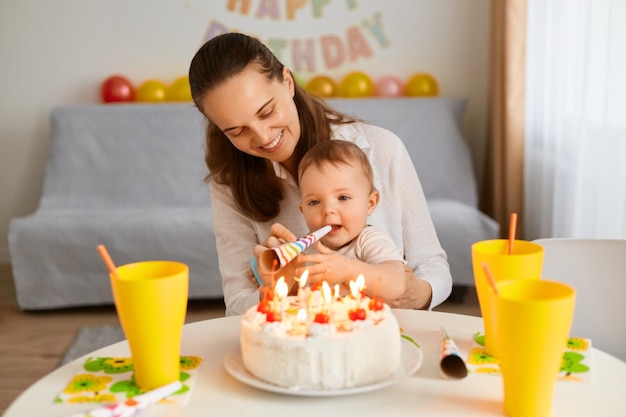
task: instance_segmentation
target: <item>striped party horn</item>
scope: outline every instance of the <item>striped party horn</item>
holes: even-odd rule
[[[306,236],[303,237],[293,242],[289,242],[273,248],[268,249],[261,254],[259,261],[264,270],[271,271],[277,271],[293,260],[300,253],[327,234],[332,230],[331,226],[327,225]]]

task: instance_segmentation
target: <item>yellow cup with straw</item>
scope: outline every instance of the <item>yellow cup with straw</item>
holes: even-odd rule
[[[188,266],[182,263],[171,261],[144,261],[115,267],[104,246],[97,247],[109,269],[113,295],[118,316],[131,350],[135,382],[142,390],[150,390],[180,380],[180,350],[182,330],[185,321],[188,296]]]
[[[498,357],[498,348],[495,337],[495,326],[492,312],[488,281],[483,266],[485,262],[489,267],[496,281],[508,279],[540,279],[542,270],[544,251],[543,247],[537,243],[515,239],[515,228],[516,218],[515,213],[511,216],[511,223],[509,239],[498,239],[475,242],[471,248],[474,277],[484,328],[486,354]]]

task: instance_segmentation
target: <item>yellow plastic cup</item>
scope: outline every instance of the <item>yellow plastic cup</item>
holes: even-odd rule
[[[143,390],[150,390],[178,380],[180,376],[180,349],[182,330],[185,321],[188,296],[188,266],[182,263],[171,261],[146,261],[121,266],[116,268],[119,279],[114,274],[110,274],[113,295],[119,319],[130,347],[134,368],[135,383]]]
[[[575,306],[575,289],[559,282],[543,280],[522,280],[501,281],[497,285],[499,296],[491,292],[493,313],[495,320],[495,333],[499,350],[499,361],[502,369],[504,389],[504,410],[506,415],[512,417],[548,417],[551,413],[554,388],[562,362],[563,355],[570,332]]]
[[[475,285],[479,302],[484,329],[485,339],[485,350],[490,356],[498,357],[499,353],[494,336],[494,321],[491,313],[490,298],[490,285],[482,266],[483,262],[487,264],[496,282],[504,280],[524,278],[529,279],[540,279],[542,271],[544,248],[540,245],[532,242],[521,240],[515,240],[512,254],[508,255],[508,239],[496,239],[477,242],[472,245],[472,260]]]

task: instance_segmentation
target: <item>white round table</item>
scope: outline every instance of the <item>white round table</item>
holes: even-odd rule
[[[462,380],[444,379],[439,368],[441,334],[439,326],[445,325],[465,359],[471,347],[474,333],[482,330],[482,320],[477,317],[431,311],[393,310],[404,332],[420,344],[424,357],[423,363],[418,371],[389,386],[373,391],[342,396],[315,397],[287,395],[264,391],[247,385],[234,378],[224,368],[224,357],[238,345],[240,316],[235,316],[185,324],[181,354],[202,356],[203,361],[186,406],[157,404],[143,410],[138,414],[143,417],[267,416],[275,417],[336,416],[504,416],[502,401],[503,393],[501,376],[472,373]],[[597,349],[593,349],[593,382],[557,381],[552,416],[626,416],[626,363]],[[54,371],[37,382],[18,397],[5,412],[4,417],[46,416],[61,417],[93,408],[93,404],[71,405],[52,403],[61,388],[79,371],[86,357],[82,357]],[[128,345],[125,341],[94,351],[90,356],[130,356]]]

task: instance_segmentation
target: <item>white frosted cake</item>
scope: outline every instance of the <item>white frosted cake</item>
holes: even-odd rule
[[[374,383],[394,373],[400,365],[401,355],[401,340],[399,324],[387,304],[363,296],[359,301],[350,296],[334,299],[332,303],[323,303],[318,290],[308,295],[308,302],[297,296],[283,298],[279,303],[275,300],[265,300],[248,310],[242,318],[240,340],[244,367],[252,374],[263,381],[282,387],[307,390],[341,389]]]

